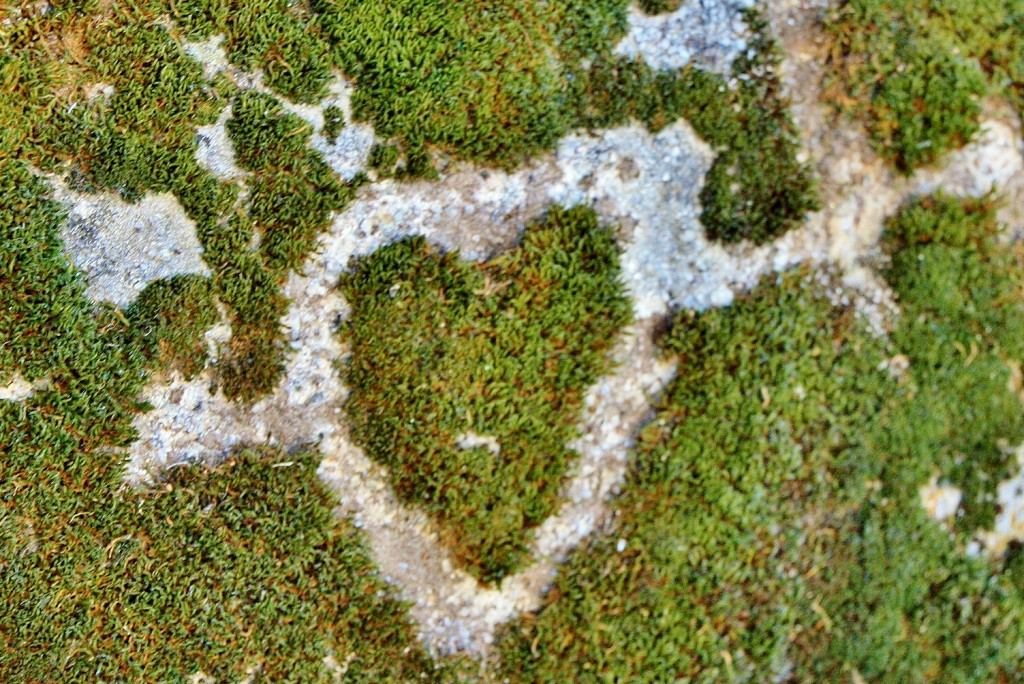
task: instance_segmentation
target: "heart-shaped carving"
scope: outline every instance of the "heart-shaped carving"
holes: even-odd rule
[[[443,541],[466,570],[485,582],[498,581],[521,565],[528,553],[529,532],[557,510],[563,480],[576,455],[567,445],[578,435],[577,425],[585,390],[609,368],[608,352],[618,331],[630,320],[630,305],[619,277],[618,255],[612,234],[600,226],[592,210],[552,208],[543,220],[528,227],[519,246],[486,264],[473,264],[432,249],[422,237],[409,238],[383,248],[358,262],[340,284],[353,309],[344,333],[351,350],[344,373],[351,392],[346,406],[354,440],[376,461],[387,467],[394,492],[404,501],[425,508],[437,523]]]

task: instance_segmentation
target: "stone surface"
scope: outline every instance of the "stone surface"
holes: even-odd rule
[[[123,307],[128,305],[152,281],[186,273],[209,275],[210,270],[202,259],[202,249],[196,236],[194,221],[188,218],[176,197],[172,193],[148,194],[136,203],[129,203],[113,193],[78,193],[53,180],[54,197],[63,204],[68,216],[59,234],[73,263],[84,272],[88,283],[86,294],[95,301],[107,301]]]

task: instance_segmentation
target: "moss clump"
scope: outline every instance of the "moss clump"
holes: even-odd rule
[[[816,209],[818,204],[811,170],[797,160],[799,142],[776,71],[780,59],[777,46],[768,34],[764,20],[751,11],[746,18],[755,36],[750,50],[733,64],[733,78],[729,83],[713,74],[689,66],[677,72],[655,72],[640,63],[609,57],[600,60],[582,76],[577,94],[581,125],[599,129],[625,123],[631,118],[639,119],[654,131],[683,118],[691,124],[697,134],[718,152],[701,192],[702,222],[709,237],[726,242],[748,239],[762,244],[800,223],[807,212]]]
[[[815,290],[814,281],[798,272],[766,284],[728,309],[680,316],[666,344],[679,361],[679,373],[653,423],[640,434],[636,463],[624,497],[615,504],[617,527],[609,538],[596,540],[568,560],[542,610],[511,625],[502,640],[502,676],[511,682],[844,681],[854,672],[865,681],[1014,681],[1024,647],[1024,599],[1012,568],[965,556],[963,544],[926,516],[917,490],[943,458],[925,447],[943,444],[913,434],[934,427],[941,416],[926,413],[943,401],[955,408],[957,394],[930,395],[937,388],[914,378],[901,385],[878,370],[887,351],[860,328],[850,311],[832,308]]]
[[[657,14],[671,12],[676,10],[682,5],[682,0],[640,0],[638,4],[643,11],[648,14]]]
[[[324,109],[323,115],[324,117],[324,123],[323,132],[327,139],[334,142],[345,126],[344,112],[339,108],[334,106],[329,106]]]
[[[392,144],[375,144],[371,150],[368,161],[368,166],[382,176],[387,177],[394,174],[394,169],[399,160],[400,154],[397,146]]]
[[[239,165],[252,172],[248,213],[251,229],[260,235],[259,253],[267,268],[276,274],[299,267],[314,246],[316,237],[326,226],[330,213],[340,209],[351,199],[352,191],[346,184],[338,180],[321,156],[309,147],[309,139],[313,132],[312,127],[297,116],[287,113],[274,97],[247,91],[235,100],[227,128],[236,152]]]
[[[174,469],[159,489],[148,493],[114,495],[116,481],[60,498],[29,496],[42,510],[20,505],[17,518],[4,518],[2,567],[0,628],[6,636],[0,649],[0,674],[8,681],[90,682],[95,680],[186,682],[197,671],[221,681],[241,679],[251,667],[269,681],[332,682],[335,676],[322,660],[329,655],[348,665],[347,677],[354,681],[446,681],[446,672],[434,666],[413,635],[401,604],[390,598],[355,529],[332,518],[332,502],[316,478],[317,455],[309,452],[288,454],[244,451],[211,471],[200,466]],[[45,522],[38,516],[58,505],[66,508],[59,521]],[[73,514],[87,518],[80,523],[68,522]],[[0,421],[13,412],[0,407]]]
[[[353,309],[345,336],[353,351],[344,371],[352,392],[346,406],[355,439],[373,459],[388,467],[390,480],[400,498],[429,511],[441,529],[443,540],[469,572],[486,581],[498,580],[516,569],[525,559],[530,531],[555,511],[565,475],[575,457],[566,445],[574,438],[585,391],[610,366],[607,354],[617,332],[629,319],[613,238],[589,210],[552,208],[543,222],[528,227],[518,248],[480,267],[460,261],[456,254],[438,255],[419,237],[387,246],[361,262],[340,284]]]
[[[42,182],[32,176],[22,164],[0,158],[0,241],[3,257],[0,276],[0,384],[4,384],[15,371],[30,380],[44,379],[55,369],[65,367],[79,357],[83,338],[92,331],[82,323],[87,320],[90,308],[85,298],[82,277],[67,262],[63,255],[58,229],[62,214],[57,203],[40,201],[46,189]],[[52,340],[62,340],[62,344],[54,345]]]
[[[1024,3],[1019,0],[972,0],[938,3],[922,0],[845,0],[833,13],[826,24],[835,44],[831,55],[834,78],[831,98],[866,123],[877,150],[905,174],[939,160],[946,152],[965,145],[978,130],[979,98],[987,93],[1000,93],[1011,99],[1021,111],[1024,100]]]
[[[208,357],[204,334],[217,322],[218,316],[211,281],[205,277],[193,275],[180,275],[148,285],[126,312],[134,342],[139,346],[150,367],[155,370],[176,371],[188,378],[202,370]]]
[[[441,146],[478,161],[513,166],[532,154],[549,149],[574,126],[609,127],[637,117],[656,130],[682,117],[693,122],[698,134],[720,151],[703,192],[704,222],[712,238],[731,241],[747,238],[763,243],[794,225],[816,204],[809,170],[796,161],[797,139],[775,72],[779,56],[762,19],[753,11],[746,15],[756,37],[750,57],[741,57],[735,66],[736,87],[693,67],[677,73],[655,73],[641,64],[612,56],[612,46],[625,32],[626,3],[609,0],[594,5],[565,0],[524,11],[517,0],[509,0],[482,13],[464,3],[404,3],[385,7],[374,2],[318,3],[324,29],[334,37],[337,63],[358,82],[354,100],[357,115],[373,121],[379,133],[399,139],[408,149],[407,176],[432,177],[425,146]],[[654,3],[647,10],[669,10],[671,3]],[[514,71],[502,66],[515,63]]]
[[[0,120],[13,128],[0,155],[26,159],[46,170],[70,171],[80,189],[112,189],[132,201],[147,192],[184,191],[207,175],[194,162],[195,127],[213,122],[224,103],[212,85],[203,78],[201,67],[184,53],[169,32],[147,14],[116,4],[101,12],[96,7],[59,5],[49,12],[19,17],[2,37],[6,55],[0,65],[6,86],[0,101]]]
[[[146,4],[150,12],[172,17],[185,37],[196,41],[218,34],[226,36],[224,47],[232,63],[245,70],[262,69],[266,85],[278,93],[297,101],[311,103],[320,99],[331,76],[332,62],[329,45],[307,3],[301,5],[282,0],[149,0]]]
[[[209,287],[196,278],[152,284],[126,314],[90,305],[80,278],[62,255],[58,232],[63,217],[56,203],[44,199],[46,188],[21,165],[0,159],[0,242],[5,257],[0,276],[0,377],[50,378],[50,383],[23,402],[0,401],[0,669],[4,682],[186,682],[199,670],[222,681],[242,679],[250,667],[272,681],[334,682],[323,658],[333,654],[354,681],[445,681],[448,673],[437,670],[414,638],[401,605],[389,598],[352,526],[332,518],[332,501],[318,483],[314,453],[241,452],[213,473],[199,467],[173,470],[160,489],[142,494],[122,491],[122,449],[136,439],[130,423],[140,408],[135,401],[146,379],[145,365],[162,356],[167,341],[171,351],[187,350],[198,336],[168,310],[172,303],[208,303]],[[154,322],[159,340],[143,335],[126,323],[133,318]]]
[[[611,49],[611,40],[624,32],[626,4],[623,0],[588,1],[568,0],[540,4],[514,0],[490,3],[485,10],[472,1],[406,0],[384,4],[370,0],[336,2],[324,0],[312,3],[323,31],[330,37],[335,63],[358,82],[352,103],[357,117],[373,122],[379,135],[399,138],[412,149],[427,144],[448,148],[467,158],[511,166],[533,153],[548,149],[569,129],[572,114],[564,107],[568,76],[562,64],[576,64],[590,53]]]
[[[894,447],[929,453],[918,461],[922,467],[907,473],[907,477],[927,477],[926,463],[964,491],[963,508],[956,525],[966,534],[992,526],[996,510],[994,484],[1006,478],[1014,464],[1009,448],[1024,442],[1024,418],[1018,393],[1013,390],[1012,370],[1024,361],[1023,261],[1020,248],[999,243],[992,199],[961,200],[940,195],[913,202],[886,225],[885,242],[894,255],[886,275],[899,299],[904,319],[892,338],[909,360],[919,389],[908,406],[905,427],[913,432],[912,436],[893,429]]]
[[[511,626],[502,638],[502,676],[511,682],[606,681],[844,681],[1017,681],[1024,644],[1024,593],[1019,583],[1019,553],[1014,548],[1004,561],[969,558],[963,548],[1004,468],[999,439],[1021,442],[1021,404],[1008,382],[1007,362],[1019,347],[1021,265],[1014,249],[995,242],[990,203],[934,198],[923,200],[894,218],[887,231],[894,262],[888,274],[905,310],[888,349],[864,331],[850,311],[833,308],[800,271],[766,283],[728,309],[679,316],[666,342],[680,369],[653,423],[641,433],[634,468],[624,496],[616,504],[617,530],[571,557],[541,610]],[[954,536],[926,517],[918,490],[937,472],[966,488],[965,513]],[[910,357],[910,368],[899,381],[880,370],[882,360],[898,351]]]

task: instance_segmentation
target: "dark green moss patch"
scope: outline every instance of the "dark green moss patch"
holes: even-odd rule
[[[865,122],[877,150],[905,174],[939,160],[947,151],[964,146],[978,130],[979,98],[988,93],[1003,93],[1022,111],[1024,87],[1024,3],[1019,0],[971,0],[937,3],[924,0],[844,0],[826,23],[834,42],[832,99]]]
[[[181,372],[187,379],[202,370],[207,359],[207,353],[204,335],[218,320],[212,284],[208,278],[194,275],[181,275],[151,283],[128,309],[126,315],[131,325],[132,336],[153,369]]]
[[[522,564],[531,531],[555,511],[565,475],[575,456],[566,446],[575,436],[584,392],[608,367],[607,353],[619,329],[629,320],[628,305],[621,286],[614,240],[589,210],[552,208],[544,221],[527,229],[520,247],[481,267],[462,262],[456,254],[439,255],[417,237],[383,248],[359,264],[340,284],[354,309],[345,335],[353,350],[344,372],[352,392],[347,405],[353,436],[372,458],[389,468],[389,478],[400,498],[430,511],[442,531],[442,538],[468,570],[485,581],[499,580]],[[474,437],[496,440],[491,447]]]
[[[241,167],[251,171],[249,213],[253,228],[261,237],[259,251],[263,261],[271,271],[278,273],[299,267],[314,245],[316,237],[325,227],[331,212],[341,209],[352,197],[351,189],[337,178],[319,154],[308,147],[313,128],[295,115],[287,114],[273,97],[248,91],[238,97],[233,106],[233,116],[226,124]]]
[[[400,154],[396,145],[390,144],[375,144],[372,149],[368,161],[368,166],[376,171],[380,176],[386,177],[393,175],[395,166],[398,162]]]
[[[0,627],[4,634],[0,671],[7,681],[145,681],[184,682],[197,671],[223,681],[240,679],[253,667],[268,681],[332,682],[334,676],[322,659],[329,655],[348,665],[347,677],[354,681],[445,681],[445,675],[417,644],[401,604],[390,599],[354,528],[331,517],[332,502],[316,480],[316,454],[243,452],[210,472],[200,466],[174,469],[158,490],[147,494],[100,497],[103,487],[56,499],[31,496],[41,510],[20,506],[17,519],[6,518]],[[53,505],[64,509],[57,520],[42,519]]]
[[[200,66],[185,54],[166,29],[144,13],[117,5],[104,13],[86,14],[54,12],[12,38],[9,47],[19,55],[20,78],[12,80],[11,107],[21,109],[26,129],[23,140],[11,152],[29,159],[46,170],[71,170],[79,189],[112,189],[132,201],[146,192],[180,191],[195,178],[204,175],[193,158],[196,126],[213,122],[224,103],[210,83],[204,79]],[[61,39],[54,50],[41,49],[41,45],[54,43],[54,35]],[[100,84],[111,87],[105,94]]]
[[[656,14],[672,12],[678,9],[682,5],[682,0],[640,0],[638,4],[643,11],[648,14]]]
[[[323,130],[324,134],[330,141],[334,142],[345,125],[344,113],[340,108],[333,106],[329,106],[324,109],[324,126]]]

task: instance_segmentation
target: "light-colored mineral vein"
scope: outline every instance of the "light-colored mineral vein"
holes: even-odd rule
[[[649,410],[649,402],[671,377],[671,365],[656,361],[651,340],[653,317],[645,316],[622,335],[614,352],[617,368],[588,392],[579,440],[573,445],[581,454],[563,509],[539,529],[534,547],[539,561],[494,589],[481,587],[468,574],[454,567],[422,512],[399,505],[387,484],[386,474],[347,439],[341,408],[346,391],[335,368],[343,352],[334,330],[347,314],[347,305],[334,286],[354,256],[366,254],[404,235],[419,233],[446,249],[461,248],[466,256],[483,260],[513,244],[525,222],[540,214],[550,201],[603,203],[611,220],[639,216],[620,236],[624,244],[657,228],[648,225],[651,193],[624,186],[649,186],[663,176],[667,158],[680,170],[652,196],[670,202],[663,212],[692,207],[674,216],[673,225],[697,232],[693,207],[710,155],[683,124],[657,138],[635,127],[567,140],[558,154],[512,175],[467,166],[436,184],[377,184],[337,218],[303,273],[292,276],[284,291],[294,301],[284,322],[293,351],[282,384],[273,395],[247,409],[209,392],[210,375],[187,382],[177,378],[147,387],[145,399],[158,408],[136,420],[141,436],[130,452],[129,479],[143,484],[174,463],[218,458],[235,445],[273,443],[289,446],[317,441],[324,456],[321,474],[366,534],[381,571],[400,586],[427,641],[440,650],[485,650],[496,627],[520,610],[536,606],[557,562],[603,520],[605,496],[621,482],[632,437]],[[625,282],[640,285],[637,274],[626,264]],[[624,149],[629,151],[629,173],[622,173]],[[654,240],[645,243],[663,253],[663,245]],[[667,301],[648,304],[664,312]],[[674,151],[662,152],[667,135]],[[634,250],[636,264],[646,261]]]
[[[366,530],[377,563],[413,604],[412,612],[426,641],[439,650],[485,650],[496,626],[538,603],[556,562],[604,519],[606,495],[621,482],[631,437],[649,410],[649,400],[670,377],[670,368],[656,363],[650,340],[650,322],[672,307],[726,305],[736,291],[752,286],[761,275],[807,259],[853,266],[872,245],[856,228],[876,232],[885,211],[878,209],[865,216],[857,199],[839,195],[831,206],[853,207],[840,217],[855,227],[851,235],[826,212],[770,245],[725,248],[705,242],[697,220],[697,194],[711,156],[683,123],[654,136],[634,126],[566,139],[556,154],[512,175],[465,166],[436,184],[376,184],[337,217],[304,272],[291,278],[285,292],[294,302],[284,321],[293,350],[283,383],[272,396],[247,409],[208,392],[209,377],[187,382],[177,379],[147,388],[145,399],[157,407],[136,421],[142,437],[132,449],[130,472],[137,481],[181,459],[215,459],[237,444],[318,442],[324,454],[322,474],[344,506]],[[514,242],[524,222],[539,214],[549,201],[592,204],[606,221],[620,224],[625,281],[636,294],[638,324],[625,333],[616,351],[623,363],[589,392],[577,475],[568,486],[568,504],[538,531],[536,550],[540,560],[496,589],[482,587],[451,563],[424,514],[399,504],[390,492],[384,472],[347,439],[341,407],[346,392],[335,367],[343,352],[333,331],[347,314],[347,305],[334,286],[351,259],[408,234],[421,233],[435,243],[483,260]],[[872,184],[858,183],[856,189],[882,192]]]

